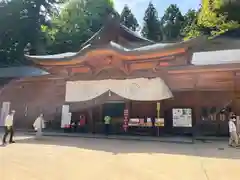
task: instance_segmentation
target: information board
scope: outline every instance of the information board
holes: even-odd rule
[[[175,108],[172,110],[173,120],[173,127],[192,127],[192,109],[190,108]]]

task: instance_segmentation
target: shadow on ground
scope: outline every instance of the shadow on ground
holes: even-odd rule
[[[99,139],[95,139],[75,137],[43,137],[38,140],[32,137],[21,137],[23,138],[18,138],[17,143],[24,144],[48,145],[59,146],[72,147],[84,149],[88,150],[109,152],[115,154],[127,153],[128,154],[135,153],[133,154],[142,153],[156,154],[154,153],[165,154],[179,155],[194,156],[211,158],[232,159],[240,159],[240,149],[229,148],[225,142],[220,142],[206,143],[198,142],[195,144],[179,144],[169,143],[153,142],[149,142],[122,140]]]

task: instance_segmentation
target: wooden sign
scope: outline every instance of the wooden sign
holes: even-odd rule
[[[155,126],[158,127],[164,127],[164,118],[159,118],[155,119]]]

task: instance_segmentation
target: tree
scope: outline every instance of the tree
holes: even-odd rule
[[[183,26],[181,30],[181,35],[187,39],[191,38],[192,37],[196,37],[202,35],[202,31],[201,33],[200,28],[197,23],[198,22],[197,19],[199,11],[193,10],[194,9],[189,9],[187,13],[184,16],[184,21]]]
[[[41,47],[40,43],[42,38],[41,27],[43,24],[47,24],[46,16],[48,16],[54,11],[58,9],[54,8],[55,3],[61,3],[57,0],[12,0],[4,2],[2,0],[0,3],[0,21],[1,25],[0,30],[0,57],[2,65],[16,65],[21,64],[24,60],[24,49],[28,44],[29,50],[32,54],[38,52]]]
[[[85,0],[85,6],[83,6],[88,25],[90,25],[90,28],[92,32],[97,32],[102,26],[106,20],[106,19],[110,14],[115,15],[117,15],[114,13],[116,13],[113,7],[114,5],[113,0]]]
[[[52,17],[52,28],[45,28],[44,30],[48,35],[48,41],[47,45],[48,53],[61,53],[69,51],[77,51],[81,48],[80,46],[102,27],[106,19],[109,14],[115,14],[112,1],[108,0],[97,0],[99,1],[91,0],[85,0],[83,1],[69,1],[64,7],[61,11],[59,15]]]
[[[176,4],[171,4],[165,11],[165,12],[161,20],[163,34],[164,40],[169,41],[175,41],[181,39],[181,30],[184,24],[184,19],[183,15],[182,15],[180,10],[177,6]]]
[[[232,21],[230,20],[234,21],[238,21],[236,22],[240,23],[240,11],[239,13],[240,5],[240,0],[236,0],[232,1],[231,0],[227,1],[220,0],[221,3],[219,7],[216,11],[217,11],[217,13],[223,14],[227,14],[227,20]]]
[[[157,11],[152,3],[150,2],[147,9],[146,9],[144,18],[144,22],[142,32],[141,32],[143,36],[151,40],[156,41],[161,41],[162,39],[162,35],[161,31],[160,22],[159,20]]]
[[[231,29],[238,28],[240,27],[240,25],[238,21],[233,20],[228,16],[228,12],[222,11],[224,10],[220,8],[224,6],[224,1],[220,0],[203,0],[201,8],[197,16],[197,22],[187,34],[186,39],[198,36],[198,35],[202,35],[215,36],[225,32]]]
[[[138,29],[139,25],[136,18],[135,17],[127,5],[125,5],[121,14],[120,18],[120,22],[127,27],[133,31],[136,31]]]
[[[230,29],[232,29],[238,27],[239,25],[237,22],[233,21],[228,21],[227,19],[227,15],[226,15],[223,13],[218,13],[217,11],[221,6],[221,1],[219,0],[213,0],[211,1],[207,0],[203,0],[202,5],[202,7],[198,17],[198,24],[201,28],[202,27],[204,33],[210,35],[217,35],[222,33]]]

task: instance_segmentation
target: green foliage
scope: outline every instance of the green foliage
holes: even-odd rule
[[[0,65],[18,65],[24,63],[24,53],[36,54],[47,53],[60,53],[70,51],[77,51],[81,48],[80,45],[87,41],[90,37],[100,29],[109,15],[118,15],[113,8],[113,0],[9,0],[0,0]],[[177,41],[183,38],[187,39],[203,35],[208,35],[212,37],[231,29],[240,27],[240,17],[239,12],[240,4],[239,0],[231,3],[221,0],[203,0],[201,8],[198,11],[190,10],[183,16],[177,6],[173,4],[168,7],[160,21],[159,20],[157,10],[150,2],[145,12],[143,28],[141,34],[145,37],[156,42],[163,41]],[[139,28],[139,24],[128,6],[125,6],[121,14],[120,21],[126,26],[135,32]],[[63,7],[57,4],[66,2]]]
[[[183,36],[185,40],[195,37],[203,35],[203,32],[201,32],[200,28],[197,23],[198,12],[194,10],[190,9],[184,16],[184,23],[181,31],[181,35]]]
[[[111,0],[84,0],[85,4],[86,5],[81,8],[84,8],[85,16],[87,16],[87,22],[90,26],[90,28],[93,32],[97,32],[102,26],[104,23],[106,19],[109,14],[115,14],[115,12],[113,6],[113,1]]]
[[[165,12],[161,20],[162,30],[165,42],[166,41],[176,41],[181,39],[181,33],[180,33],[182,28],[184,24],[184,19],[183,15],[182,15],[180,10],[176,4],[171,4],[165,11]]]
[[[59,53],[71,51],[78,51],[81,47],[79,46],[86,41],[95,33],[101,28],[104,22],[109,14],[114,13],[113,5],[112,1],[108,0],[97,0],[99,1],[91,0],[85,0],[81,1],[69,1],[63,8],[58,16],[52,17],[52,28],[47,29],[47,45],[48,53]]]
[[[221,11],[221,9],[224,5],[223,1],[221,0],[203,0],[202,2],[202,6],[198,14],[197,13],[196,22],[191,26],[186,26],[185,31],[184,29],[185,39],[187,39],[201,35],[205,34],[206,35],[211,36],[215,36],[225,32],[231,29],[238,28],[240,27],[239,22],[232,19],[228,16],[228,12],[227,12],[222,9]]]
[[[57,9],[53,6],[60,1],[55,0],[12,0],[4,2],[2,0],[0,3],[0,56],[0,62],[2,66],[15,65],[21,64],[24,58],[23,54],[26,46],[28,47],[28,51],[32,53],[40,52],[42,48],[41,44],[42,38],[41,27],[43,24],[45,25],[49,24],[45,18],[54,12]]]
[[[127,5],[125,5],[120,17],[120,22],[127,27],[133,31],[135,31],[139,28],[139,24],[138,24],[137,20]]]
[[[156,9],[152,3],[150,2],[148,6],[148,7],[145,12],[143,28],[141,34],[148,39],[155,41],[155,42],[160,41],[161,41],[163,37],[162,36],[161,28],[160,23],[158,16],[157,10]]]
[[[224,14],[228,16],[226,16],[227,20],[238,21],[236,22],[240,23],[240,1],[238,0],[234,1],[231,1],[227,3],[222,3],[220,7],[215,11],[219,14]]]

